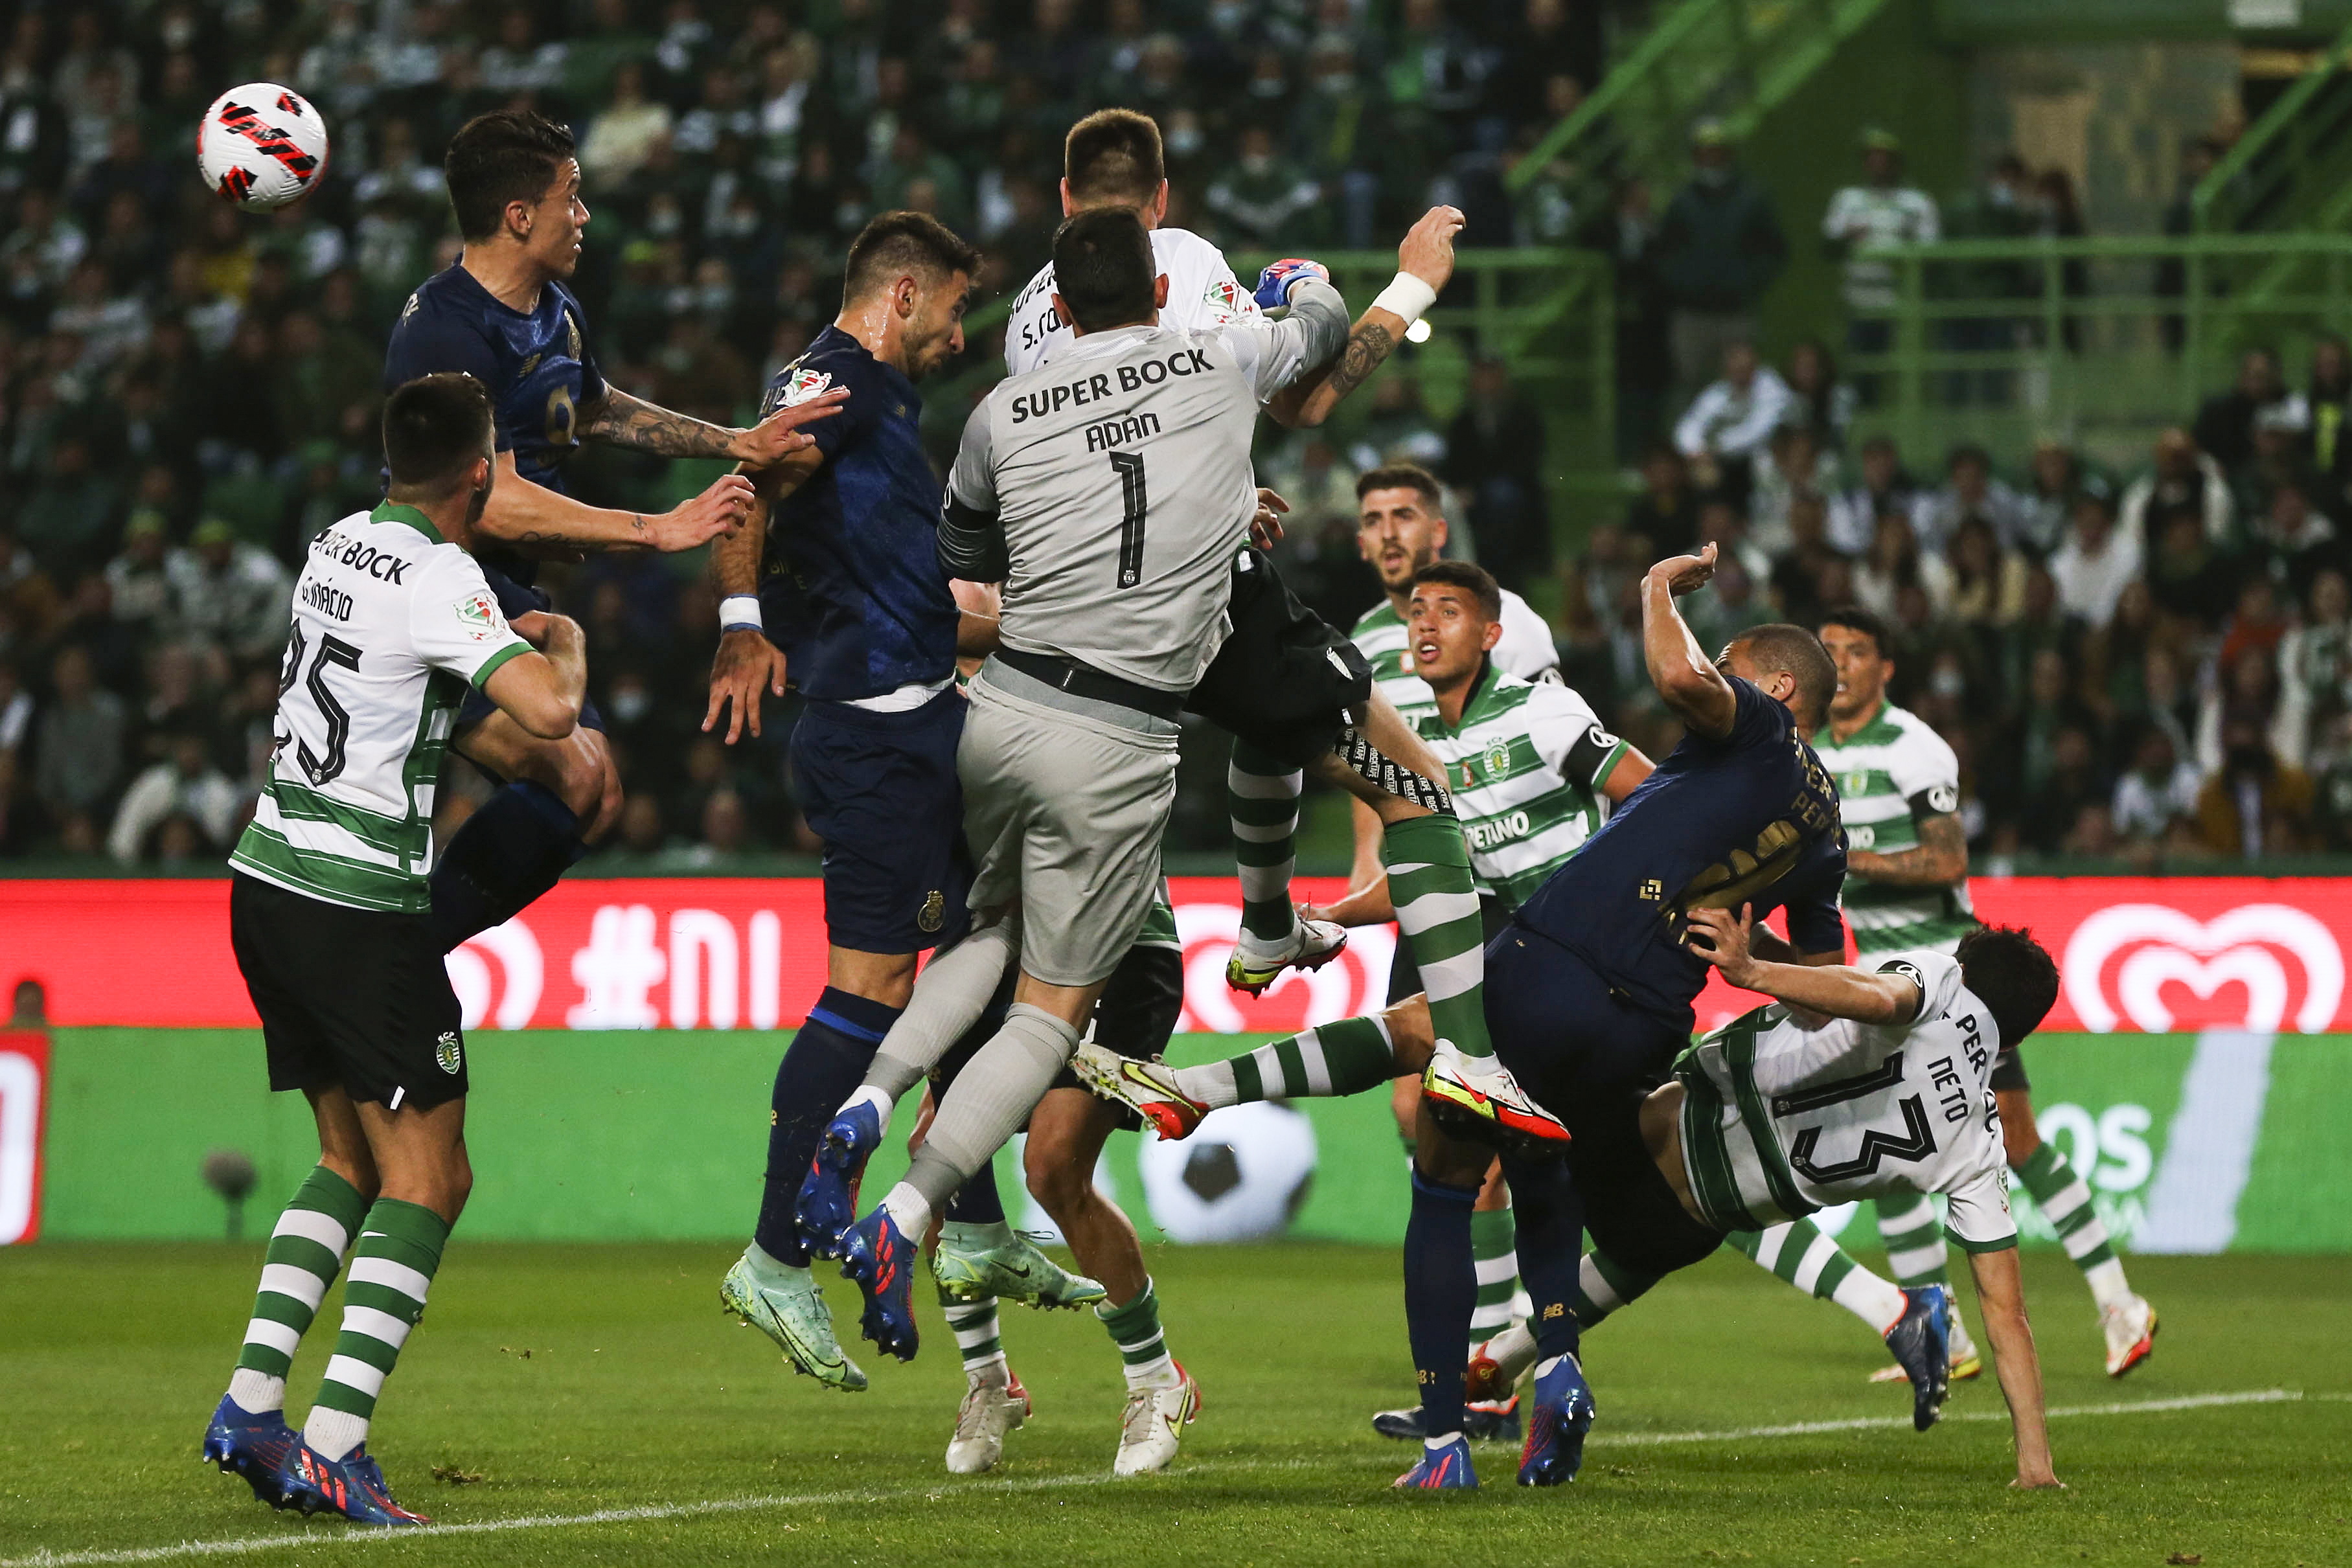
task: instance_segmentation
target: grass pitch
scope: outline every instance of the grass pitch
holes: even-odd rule
[[[0,1568],[83,1563],[2352,1563],[2352,1358],[2343,1330],[2352,1259],[2132,1259],[2133,1279],[2163,1314],[2157,1357],[2120,1386],[2105,1380],[2087,1292],[2060,1254],[2029,1254],[2028,1281],[2048,1375],[2062,1495],[2011,1492],[2009,1432],[1992,1377],[1958,1387],[1945,1424],[1924,1437],[1907,1430],[1907,1391],[1865,1385],[1878,1349],[1848,1313],[1800,1297],[1729,1253],[1670,1282],[1590,1338],[1588,1362],[1601,1410],[1581,1481],[1557,1492],[1516,1490],[1513,1450],[1480,1448],[1481,1494],[1439,1497],[1390,1491],[1410,1452],[1369,1432],[1368,1415],[1409,1393],[1395,1258],[1388,1249],[1296,1246],[1160,1251],[1155,1261],[1171,1344],[1202,1381],[1207,1406],[1171,1475],[1111,1482],[1121,1383],[1106,1337],[1087,1315],[1008,1312],[1005,1341],[1038,1406],[995,1476],[950,1479],[940,1462],[961,1384],[950,1338],[926,1307],[924,1354],[912,1367],[866,1358],[873,1391],[837,1396],[786,1374],[768,1343],[719,1314],[715,1285],[731,1253],[720,1246],[468,1246],[459,1235],[386,1398],[373,1445],[403,1500],[442,1521],[432,1532],[375,1532],[271,1513],[194,1458],[202,1425],[230,1368],[259,1263],[260,1247],[55,1245],[0,1254]],[[333,1297],[294,1372],[297,1405],[315,1385],[335,1322]],[[856,1319],[845,1283],[831,1291],[838,1315]]]

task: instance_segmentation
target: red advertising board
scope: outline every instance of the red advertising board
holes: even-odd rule
[[[34,1241],[38,1234],[48,1051],[47,1038],[40,1033],[0,1032],[0,1246]]]
[[[611,879],[568,881],[515,921],[467,944],[449,962],[470,1028],[771,1028],[798,1023],[823,984],[825,952],[819,883],[801,879]],[[2060,959],[2065,985],[2047,1028],[2094,1032],[2238,1028],[2315,1032],[2352,1030],[2345,989],[2345,954],[2352,944],[2352,881],[2221,878],[1985,879],[1972,887],[1979,913],[1989,921],[2030,925]],[[255,1021],[229,948],[226,881],[0,881],[0,986],[28,977],[43,981],[58,1025],[240,1027]],[[1238,917],[1238,892],[1228,878],[1176,878],[1172,883],[1186,957],[1186,1030],[1287,1030],[1377,1008],[1383,999],[1392,940],[1387,929],[1359,930],[1341,961],[1312,976],[1293,976],[1255,1001],[1226,990],[1221,970]],[[1710,1025],[1753,1005],[1753,998],[1716,984],[1699,999],[1700,1022]],[[1301,896],[1329,897],[1337,882],[1305,880]]]

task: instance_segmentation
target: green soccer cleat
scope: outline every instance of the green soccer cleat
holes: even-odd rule
[[[772,1339],[796,1371],[812,1375],[826,1387],[845,1392],[861,1392],[868,1386],[866,1374],[842,1352],[834,1331],[829,1310],[813,1281],[803,1277],[792,1283],[762,1282],[755,1272],[749,1253],[737,1261],[721,1281],[721,1306]]]
[[[1023,1233],[1013,1232],[1010,1240],[983,1248],[956,1247],[943,1235],[932,1260],[932,1270],[942,1297],[963,1302],[992,1297],[1040,1308],[1076,1308],[1096,1304],[1107,1299],[1106,1290],[1095,1281],[1062,1269]]]

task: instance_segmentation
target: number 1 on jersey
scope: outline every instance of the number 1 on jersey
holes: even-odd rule
[[[1141,579],[1148,500],[1143,456],[1139,454],[1110,452],[1108,458],[1122,482],[1123,508],[1117,587],[1126,589],[1139,585]]]

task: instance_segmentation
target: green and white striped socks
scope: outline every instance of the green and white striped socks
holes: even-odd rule
[[[1818,1299],[1832,1301],[1852,1312],[1882,1336],[1899,1321],[1907,1306],[1900,1288],[1857,1264],[1808,1218],[1771,1226],[1761,1231],[1732,1232],[1726,1241],[1780,1279]]]
[[[1288,940],[1297,921],[1290,895],[1295,839],[1304,775],[1270,753],[1236,740],[1227,770],[1229,818],[1242,897],[1242,926],[1253,937],[1269,944]]]
[[[1471,1239],[1477,1287],[1471,1323],[1472,1342],[1486,1341],[1525,1312],[1515,1304],[1521,1298],[1516,1255],[1516,1226],[1510,1207],[1488,1211],[1474,1211],[1471,1218]]]
[[[943,1290],[938,1294],[943,1315],[955,1338],[964,1371],[969,1379],[983,1379],[992,1375],[1000,1383],[1005,1379],[1007,1362],[1001,1343],[998,1300],[992,1296],[971,1301],[952,1297]]]
[[[1662,1278],[1633,1271],[1597,1250],[1586,1253],[1580,1260],[1577,1296],[1571,1307],[1582,1329],[1590,1331],[1616,1311],[1647,1292]]]
[[[1374,1087],[1396,1076],[1393,1043],[1384,1020],[1376,1016],[1348,1019],[1315,1028],[1240,1056],[1173,1071],[1176,1086],[1186,1097],[1213,1109],[1245,1103],[1312,1097],[1345,1097]]]
[[[1931,1200],[1924,1195],[1909,1198],[1883,1198],[1876,1201],[1878,1230],[1888,1255],[1889,1269],[1901,1287],[1913,1290],[1931,1284],[1948,1285],[1948,1248],[1941,1223]]]
[[[1148,1278],[1141,1294],[1124,1306],[1097,1305],[1094,1310],[1118,1349],[1129,1390],[1174,1387],[1180,1379],[1165,1343],[1153,1282]]]
[[[1382,852],[1398,926],[1419,967],[1436,1038],[1476,1071],[1492,1071],[1496,1066],[1483,1012],[1484,937],[1478,897],[1458,820],[1449,814],[1416,817],[1389,823],[1383,833]]]
[[[451,1226],[428,1208],[402,1200],[380,1197],[369,1209],[349,1270],[341,1326],[319,1393],[303,1427],[303,1441],[327,1459],[341,1459],[364,1444],[375,1403],[404,1342],[425,1309],[428,1291]]]
[[[2103,1309],[2127,1300],[2130,1294],[2124,1270],[2114,1250],[2107,1230],[2096,1213],[2088,1187],[2053,1144],[2044,1142],[2016,1171],[2043,1216],[2052,1222],[2068,1255],[2084,1274],[2097,1304]]]
[[[254,1414],[283,1409],[285,1378],[293,1354],[341,1266],[342,1256],[367,1210],[367,1201],[341,1176],[321,1165],[308,1174],[274,1227],[253,1312],[228,1393],[239,1407]]]

